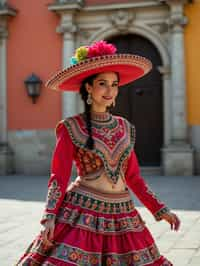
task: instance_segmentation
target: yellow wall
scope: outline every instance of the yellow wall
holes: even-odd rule
[[[187,90],[187,97],[188,119],[188,123],[191,125],[200,125],[200,0],[194,0],[195,3],[186,5],[185,13],[189,20],[189,22],[185,29],[185,40],[186,62],[186,68]]]

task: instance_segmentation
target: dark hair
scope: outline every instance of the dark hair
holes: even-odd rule
[[[95,74],[95,75],[90,76],[83,81],[81,85],[80,90],[81,97],[84,103],[84,112],[86,120],[86,125],[88,132],[89,136],[86,143],[86,147],[92,150],[94,146],[94,141],[92,137],[92,131],[91,118],[91,114],[90,110],[91,106],[87,104],[88,93],[86,89],[86,83],[89,83],[87,84],[92,85],[94,80],[97,76],[99,74]]]
[[[88,93],[86,89],[86,83],[90,84],[88,85],[93,85],[93,83],[94,79],[100,74],[95,74],[91,76],[90,76],[83,80],[82,85],[81,83],[80,92],[79,90],[82,99],[84,103],[84,112],[86,121],[86,125],[88,132],[89,136],[86,143],[86,148],[88,148],[91,150],[93,149],[94,145],[94,141],[92,137],[92,132],[91,115],[91,105],[87,104]],[[112,105],[111,107],[107,107],[107,111],[111,111],[109,110],[112,109]],[[119,74],[117,73],[116,72],[118,79],[119,81]]]

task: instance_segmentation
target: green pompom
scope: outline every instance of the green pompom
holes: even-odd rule
[[[82,61],[86,59],[88,54],[88,50],[87,47],[83,46],[82,46],[77,49],[76,50],[75,56],[78,61],[78,62]]]

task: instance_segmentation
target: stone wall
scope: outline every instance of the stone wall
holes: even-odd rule
[[[8,136],[10,145],[14,151],[15,171],[16,174],[27,175],[48,175],[50,171],[50,166],[51,158],[53,150],[55,143],[55,138],[53,130],[22,130],[18,131],[10,131]]]

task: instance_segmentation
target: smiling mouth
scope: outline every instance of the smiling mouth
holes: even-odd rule
[[[107,100],[111,100],[113,98],[109,96],[103,96],[103,98]]]

